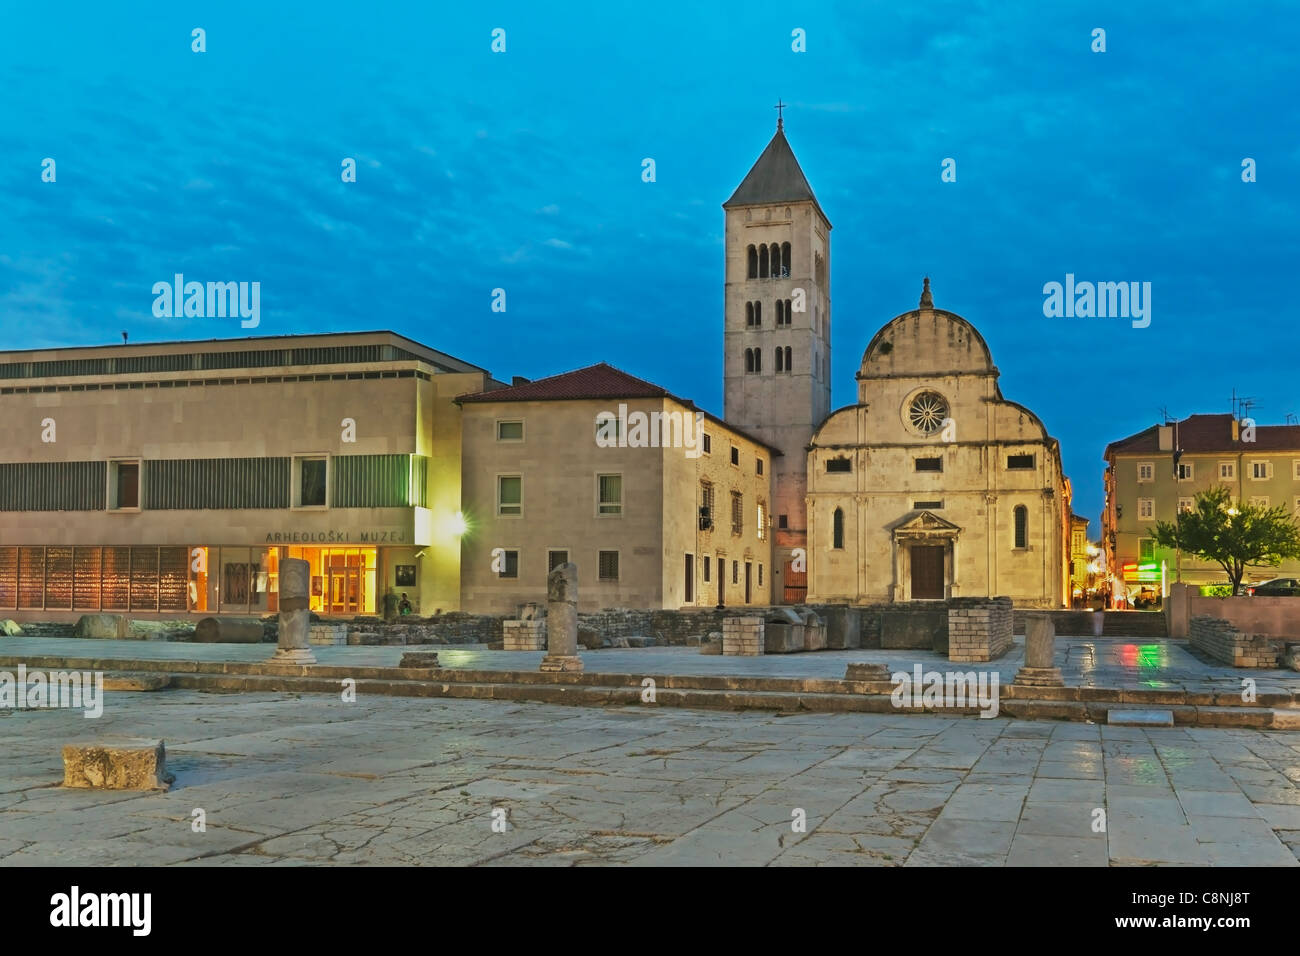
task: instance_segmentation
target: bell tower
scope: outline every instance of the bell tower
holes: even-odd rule
[[[807,549],[806,491],[807,449],[815,429],[830,413],[830,226],[784,134],[781,117],[774,136],[731,197],[725,203],[724,418],[784,452],[771,462],[774,501],[769,503],[773,547],[772,603],[798,603],[804,599],[805,577],[792,564],[795,549]]]

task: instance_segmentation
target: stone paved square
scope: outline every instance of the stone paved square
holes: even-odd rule
[[[74,710],[12,711],[0,718],[0,865],[740,865],[989,866],[1296,865],[1300,836],[1300,800],[1293,782],[1300,764],[1300,734],[1200,728],[1116,728],[1103,725],[892,714],[803,714],[699,711],[645,706],[594,708],[489,701],[360,696],[354,704],[328,694],[170,692],[113,694],[102,718],[89,723]],[[162,738],[175,782],[168,792],[145,793],[62,789],[59,743],[86,733]],[[195,810],[203,811],[206,829],[194,828]],[[1105,832],[1094,829],[1101,810]]]

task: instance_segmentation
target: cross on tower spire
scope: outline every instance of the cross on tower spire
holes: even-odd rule
[[[783,130],[783,110],[786,106],[779,97],[778,103],[774,106],[778,111],[778,125],[777,127],[778,131]]]

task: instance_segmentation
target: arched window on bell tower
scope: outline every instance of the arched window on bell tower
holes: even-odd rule
[[[774,369],[777,373],[784,371],[784,354],[782,346],[775,349],[775,362]]]
[[[844,516],[841,508],[835,508],[833,515],[833,543],[832,547],[835,549],[843,549],[844,545]]]
[[[755,323],[754,318],[754,302],[746,302],[746,327],[753,327]]]
[[[759,278],[769,278],[769,251],[767,245],[761,245],[759,252]]]
[[[784,349],[784,370],[788,372],[792,371],[792,347],[787,345]]]
[[[783,269],[781,276],[787,279],[791,273],[791,244],[787,242],[782,244],[781,251],[781,257]]]
[[[748,245],[747,258],[748,267],[747,272],[747,277],[753,279],[758,277],[758,255],[756,246],[752,244]]]
[[[752,373],[754,370],[754,350],[747,347],[744,352],[745,369],[746,373]]]
[[[775,322],[777,326],[785,325],[784,312],[785,305],[784,300],[778,299],[777,298],[776,303]]]
[[[762,322],[761,313],[761,300],[754,303],[754,311],[755,321],[754,323],[756,327],[761,327]]]
[[[1024,549],[1028,547],[1028,508],[1023,505],[1017,505],[1014,510],[1014,547],[1018,549]]]

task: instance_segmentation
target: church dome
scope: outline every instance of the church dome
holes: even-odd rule
[[[896,316],[876,333],[865,350],[858,375],[858,379],[932,374],[997,373],[988,346],[972,324],[957,314],[934,308],[927,277],[926,277],[919,308]]]

